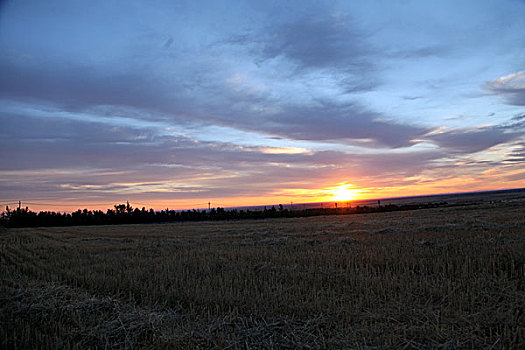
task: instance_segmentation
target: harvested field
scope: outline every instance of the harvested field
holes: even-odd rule
[[[395,348],[446,349],[463,348],[524,349],[525,343],[525,200],[413,211],[355,215],[249,221],[143,225],[10,229],[0,230],[0,311],[2,348],[59,348],[63,349],[112,348],[292,349],[300,348],[355,349]]]

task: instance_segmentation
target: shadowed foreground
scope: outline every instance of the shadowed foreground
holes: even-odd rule
[[[517,201],[462,207],[358,215],[228,222],[207,222],[179,224],[13,229],[0,230],[0,317],[2,324],[0,337],[3,348],[229,348],[466,348],[525,349],[525,201]]]

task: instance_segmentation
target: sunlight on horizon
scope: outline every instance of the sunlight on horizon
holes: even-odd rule
[[[339,185],[328,190],[328,191],[332,196],[331,200],[334,201],[349,201],[358,199],[361,191],[354,188],[353,187],[352,185],[348,184],[339,184]]]

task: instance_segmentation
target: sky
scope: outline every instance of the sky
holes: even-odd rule
[[[43,1],[0,1],[0,205],[20,201],[34,210],[66,211],[81,208],[105,209],[126,201],[137,207],[181,209],[217,206],[265,205],[351,199],[378,198],[525,187],[525,0],[361,1]]]

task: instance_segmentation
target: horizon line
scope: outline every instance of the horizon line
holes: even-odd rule
[[[429,194],[386,197],[380,197],[344,200],[321,201],[309,202],[282,202],[278,204],[261,204],[234,206],[223,206],[217,205],[211,208],[236,209],[243,209],[269,207],[282,205],[287,208],[303,205],[313,205],[317,204],[321,205],[325,203],[352,203],[389,200],[397,200],[413,198],[435,197],[457,195],[477,194],[498,192],[515,191],[525,191],[525,187],[510,188],[487,190],[479,190],[459,192],[453,192]],[[7,206],[13,205],[18,206],[19,202],[22,204],[21,208],[30,207],[24,204],[55,207],[60,206],[64,206],[71,207],[75,205],[67,204],[58,204],[36,203],[31,200],[24,201],[22,200],[4,201],[0,202],[1,207],[0,212],[5,214]],[[127,203],[136,205],[139,204],[144,208],[153,209],[153,207],[145,204],[127,200],[123,203],[121,201],[102,203],[94,203],[90,205],[115,205]],[[178,209],[171,209],[167,207],[164,209],[154,209],[155,211],[170,210],[178,211],[197,210],[208,210],[208,207],[189,207]],[[34,212],[64,212],[64,213],[87,209],[90,210],[98,210],[85,207],[74,210],[51,210],[47,209],[41,210],[37,210]],[[213,202],[209,201],[204,203],[196,203],[196,205],[207,205]],[[112,209],[111,207],[105,209]]]

